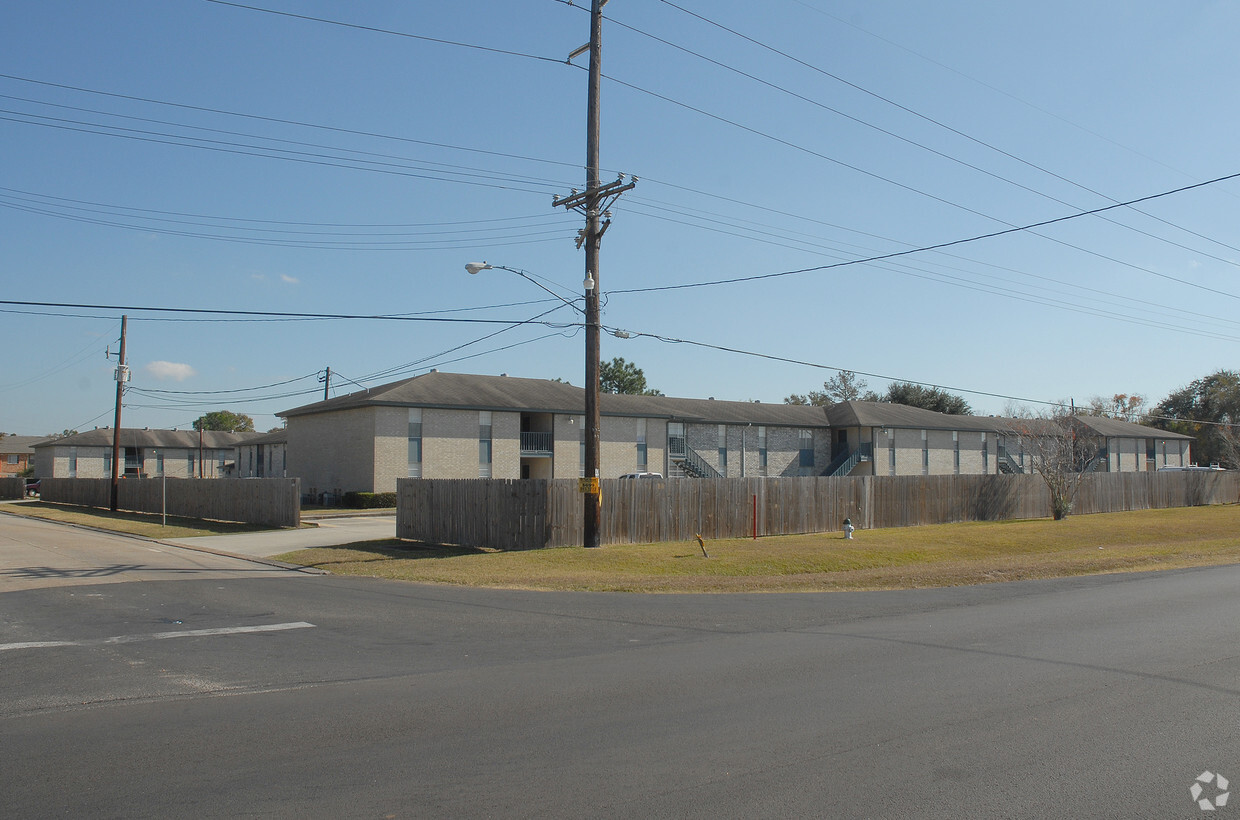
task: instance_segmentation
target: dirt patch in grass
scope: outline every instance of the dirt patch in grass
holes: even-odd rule
[[[922,588],[1089,574],[1166,569],[1240,562],[1240,504],[1072,517],[1058,522],[1047,519],[1003,522],[978,522],[858,532],[851,542],[835,534],[791,536],[706,542],[707,558],[695,542],[608,546],[599,549],[563,548],[518,552],[504,552],[424,545],[392,540],[301,551],[280,556],[280,560],[323,568],[332,572],[431,583],[528,589],[646,592],[760,592]]]
[[[136,535],[157,539],[170,538],[180,538],[263,531],[272,528],[231,522],[210,521],[167,516],[167,526],[162,525],[162,515],[131,512],[120,512],[44,502],[39,501],[0,505],[0,512]]]

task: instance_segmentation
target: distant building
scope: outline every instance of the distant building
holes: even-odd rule
[[[539,479],[575,478],[584,475],[583,388],[545,380],[432,372],[417,377],[285,411],[288,474],[302,479],[303,492],[393,491],[400,477]],[[603,394],[600,399],[601,478],[614,478],[634,472],[658,472],[670,477],[810,476],[820,474],[828,461],[830,438],[824,408],[655,396]]]
[[[35,452],[33,446],[48,439],[47,436],[27,436],[5,435],[0,441],[0,478],[18,476],[34,463]]]
[[[234,433],[214,431],[185,431],[120,428],[121,462],[120,475],[127,478],[162,476],[173,478],[220,478],[235,475],[239,444],[257,437],[258,433]],[[34,445],[36,473],[40,478],[110,478],[112,473],[113,433],[112,428],[101,428],[70,436],[46,440]]]
[[[239,475],[300,477],[304,494],[394,490],[399,477],[572,479],[584,475],[583,389],[545,380],[432,372],[417,377],[284,411],[286,430],[243,445]],[[949,415],[893,403],[843,402],[826,408],[655,396],[603,394],[600,398],[601,478],[652,472],[675,478],[878,475],[916,475],[1029,473],[1032,456],[1021,451],[1014,419]],[[1189,464],[1191,437],[1111,419],[1082,416],[1077,420],[1102,442],[1089,469],[1128,472]]]

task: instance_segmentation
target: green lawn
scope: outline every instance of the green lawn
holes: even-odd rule
[[[161,524],[161,515],[129,512],[112,512],[107,510],[49,503],[39,501],[1,505],[0,512],[15,514],[154,538],[183,538],[268,530],[272,528],[238,523],[167,517],[167,526]]]
[[[1240,562],[1240,504],[1073,517],[1057,522],[1047,519],[1000,522],[979,522],[857,532],[850,542],[837,533],[706,542],[707,558],[695,542],[607,546],[599,549],[563,548],[518,552],[502,552],[422,545],[392,540],[301,551],[280,556],[281,560],[325,569],[331,572],[433,583],[549,590],[605,590],[639,592],[737,592],[920,588],[1099,573],[1161,569]]]

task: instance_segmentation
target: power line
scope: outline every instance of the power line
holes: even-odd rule
[[[142,393],[153,394],[186,395],[218,395],[263,390],[294,383],[300,381],[317,376],[318,372],[312,373],[287,380],[259,386],[217,391],[179,391],[155,389],[151,388],[142,389]]]
[[[1089,210],[975,236],[899,251],[825,265],[772,273],[699,282],[631,289],[611,290],[611,294],[649,292],[721,285],[775,278],[879,261],[961,245],[1056,224],[1147,201],[1153,200],[1239,178],[1240,172],[1154,194]],[[1240,299],[1240,295],[1226,292],[1150,270],[1152,275],[1230,298]]]
[[[659,0],[665,4],[744,40],[828,77],[1012,160],[1113,203],[1119,201],[1112,197],[912,109],[886,97],[811,64],[667,0]],[[1010,185],[1069,207],[1078,207],[1064,200],[985,169],[810,98],[695,51],[608,17],[614,24],[781,92],[859,124]],[[1235,261],[1193,248],[1122,222],[1103,217],[1107,221],[1125,229],[1211,258],[1232,265],[1238,265]],[[1240,247],[1233,246],[1142,210],[1132,209],[1158,222],[1233,251],[1240,252]]]
[[[365,320],[398,321],[455,324],[539,324],[555,328],[576,327],[579,323],[560,323],[524,320],[438,317],[389,314],[300,313],[291,312],[168,307],[150,306],[60,303],[30,301],[0,300],[0,304],[31,307],[42,307],[118,311],[136,311],[192,315],[197,314],[325,320]]]
[[[358,30],[384,34],[444,45],[558,64],[564,64],[565,60],[468,43],[449,40],[376,27],[281,11],[222,0],[206,0],[206,2],[264,13]]]

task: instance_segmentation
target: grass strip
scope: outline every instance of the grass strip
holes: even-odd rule
[[[705,558],[695,541],[507,552],[419,544],[393,539],[294,552],[279,556],[280,560],[347,574],[430,583],[544,590],[616,591],[649,593],[786,592],[923,588],[1090,574],[1178,568],[1240,562],[1240,504],[1067,517],[1058,523],[1049,519],[963,523],[858,532],[850,542],[837,533],[707,541]]]
[[[0,505],[0,511],[12,514],[142,536],[155,539],[182,538],[262,531],[272,528],[233,522],[224,522],[167,516],[167,526],[162,526],[160,514],[104,510],[38,501]]]

